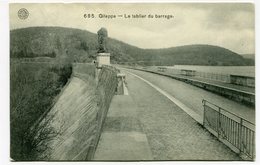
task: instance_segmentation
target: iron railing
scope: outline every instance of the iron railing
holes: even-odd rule
[[[240,117],[235,114],[228,111],[206,100],[202,101],[204,109],[203,126],[207,129],[213,134],[218,137],[219,140],[221,141],[233,150],[241,155],[245,155],[247,157],[251,159],[255,159],[255,124],[251,123],[251,122]]]

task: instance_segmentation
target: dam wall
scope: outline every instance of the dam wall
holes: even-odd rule
[[[117,76],[118,70],[110,66],[102,66],[97,78],[95,72],[95,66],[91,64],[73,64],[73,74],[71,79],[63,91],[51,110],[43,120],[41,123],[44,127],[44,130],[50,130],[52,138],[42,143],[39,147],[46,147],[45,152],[40,155],[39,160],[90,160],[93,158],[106,116],[113,96],[114,96],[117,86]]]

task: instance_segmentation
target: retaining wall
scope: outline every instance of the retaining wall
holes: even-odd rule
[[[115,93],[117,86],[117,74],[119,71],[110,66],[103,66],[97,78],[95,76],[95,65],[91,64],[74,64],[73,69],[73,75],[71,80],[52,109],[42,121],[44,127],[43,130],[51,130],[53,137],[40,145],[38,147],[46,147],[47,149],[39,158],[39,160],[91,160],[93,157],[101,134],[102,128],[104,122],[112,99]]]
[[[96,122],[95,137],[92,142],[92,144],[89,150],[86,158],[87,160],[91,160],[94,156],[96,148],[98,144],[102,130],[103,125],[106,118],[109,107],[112,99],[115,94],[117,86],[117,73],[120,71],[112,67],[103,65],[98,77],[98,82],[96,90],[96,94],[98,98],[97,106],[98,105],[97,111]]]

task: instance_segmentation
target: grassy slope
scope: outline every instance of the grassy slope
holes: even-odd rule
[[[55,57],[63,55],[69,56],[76,61],[85,62],[89,62],[95,58],[97,50],[97,38],[96,34],[83,30],[58,27],[31,27],[22,29],[12,30],[10,34],[10,51],[11,57],[39,57],[43,56],[51,57]],[[253,65],[253,60],[245,59],[236,53],[221,47],[209,45],[191,45],[160,49],[142,49],[125,43],[111,38],[108,38],[108,50],[111,54],[111,61],[115,63],[126,62],[150,65],[166,65],[183,64],[190,65],[188,64],[201,65]]]
[[[10,67],[11,71],[10,76],[10,103],[11,137],[11,158],[15,160],[32,160],[36,159],[38,154],[43,151],[36,150],[39,143],[48,138],[48,134],[51,130],[47,131],[47,133],[45,129],[43,136],[39,135],[41,139],[37,138],[35,133],[39,131],[37,126],[31,127],[36,124],[38,120],[44,113],[50,109],[52,105],[53,99],[57,96],[61,89],[66,83],[71,74],[72,69],[68,66],[58,67],[60,66],[56,64],[36,63],[22,63],[16,60],[15,62],[11,61]]]

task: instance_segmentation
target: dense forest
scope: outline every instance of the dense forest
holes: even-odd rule
[[[70,57],[77,62],[91,62],[95,57],[97,53],[97,35],[93,33],[83,30],[59,27],[32,27],[28,28],[18,29],[10,31],[10,54],[11,58],[36,58],[43,57],[54,58],[64,56]],[[108,50],[111,54],[111,59],[112,63],[150,65],[173,65],[177,64],[196,65],[254,65],[254,60],[252,59],[246,58],[236,53],[221,47],[209,45],[190,45],[159,49],[142,49],[111,38],[108,38],[107,46]]]

